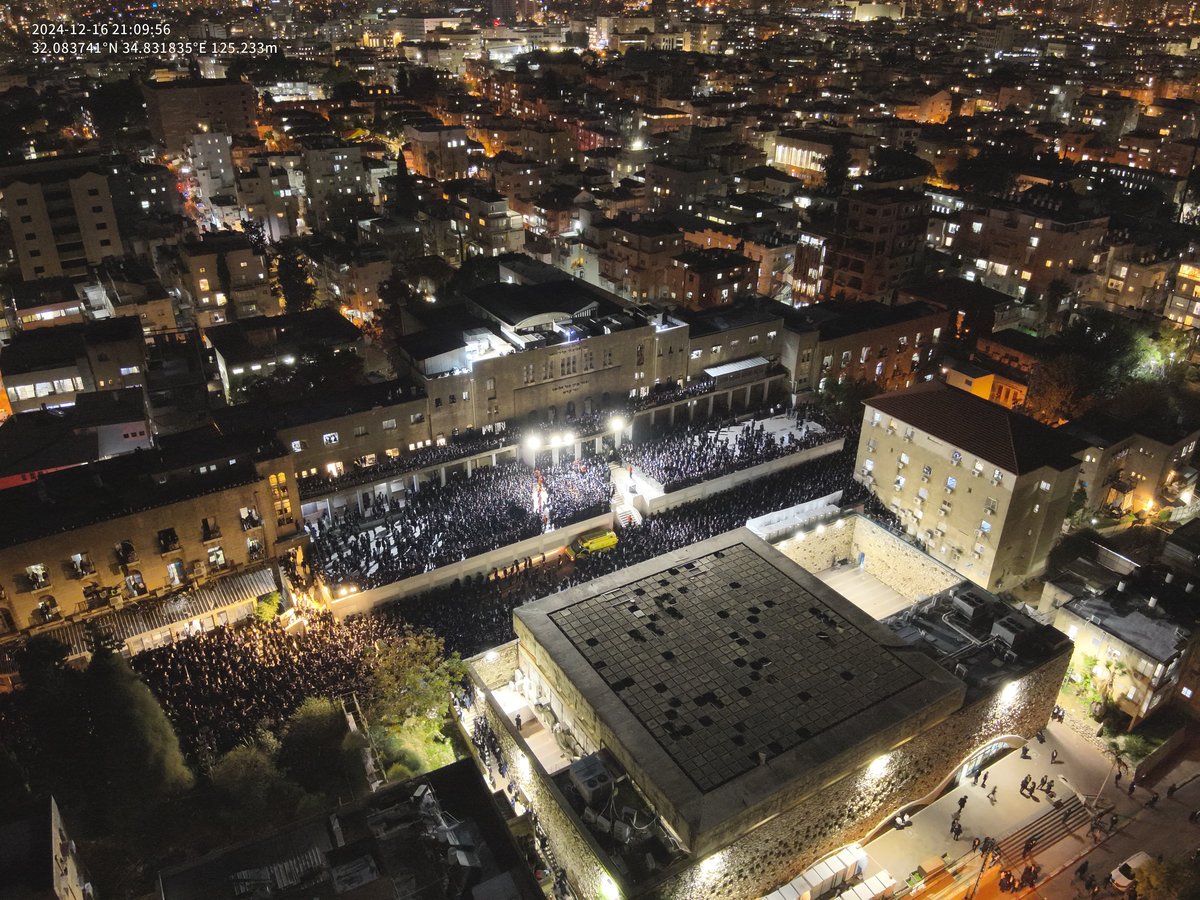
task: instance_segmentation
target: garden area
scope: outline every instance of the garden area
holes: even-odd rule
[[[1127,672],[1124,663],[1106,659],[1102,665],[1096,656],[1084,655],[1068,671],[1059,695],[1059,703],[1076,721],[1094,723],[1096,739],[1124,771],[1135,768],[1180,730],[1186,727],[1189,721],[1185,715],[1174,709],[1166,709],[1139,723],[1131,730],[1132,718],[1119,708],[1114,698],[1114,684]]]

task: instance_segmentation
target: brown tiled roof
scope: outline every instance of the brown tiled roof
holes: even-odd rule
[[[1047,466],[1063,471],[1079,463],[1072,454],[1084,449],[1084,445],[1065,433],[1044,425],[1028,417],[1014,413],[998,405],[940,382],[927,382],[905,390],[872,398],[864,403],[884,414],[951,444],[966,455],[973,455],[988,461],[1006,471],[1019,475]]]

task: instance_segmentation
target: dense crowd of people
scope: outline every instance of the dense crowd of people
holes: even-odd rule
[[[867,498],[867,490],[851,478],[854,449],[851,441],[847,441],[848,449],[804,463],[783,472],[647,517],[642,523],[620,530],[617,547],[578,560],[573,566],[562,566],[552,559],[543,565],[519,566],[511,577],[495,578],[482,575],[392,602],[372,613],[408,623],[415,628],[432,630],[445,640],[447,649],[468,656],[512,638],[512,611],[523,603],[601,576],[744,525],[748,519],[843,490],[843,503],[858,503]]]
[[[278,727],[308,696],[338,696],[358,689],[369,674],[371,646],[409,627],[429,630],[444,640],[447,651],[469,656],[512,638],[512,610],[525,603],[741,526],[750,518],[842,490],[844,504],[868,500],[865,489],[852,480],[853,441],[846,449],[656,515],[621,530],[616,547],[571,563],[553,555],[515,560],[512,565],[392,602],[369,613],[336,622],[329,613],[307,612],[307,627],[289,633],[277,622],[254,621],[218,628],[133,657],[133,664],[154,691],[175,726],[186,753],[194,759],[210,759],[253,737],[260,727]],[[543,513],[534,512],[536,472],[518,464],[483,469],[469,479],[405,497],[403,503],[381,499],[370,509],[384,518],[373,523],[352,518],[315,527],[311,552],[333,577],[391,579],[402,569],[420,571],[509,543],[546,526],[545,516],[557,525],[609,502],[608,466],[594,460],[566,463],[540,472],[547,505]]]
[[[667,493],[748,468],[824,443],[831,438],[829,424],[798,413],[794,428],[777,431],[768,428],[769,421],[754,419],[739,426],[733,421],[682,425],[648,441],[623,445],[620,451],[622,463],[658,482]]]
[[[349,584],[360,590],[378,587],[536,536],[541,532],[585,519],[606,509],[612,496],[608,466],[599,459],[589,458],[532,470],[519,460],[477,469],[469,476],[453,476],[444,487],[431,482],[414,492],[376,497],[365,513],[353,507],[304,525],[311,539],[308,575],[314,573],[333,589]]]
[[[255,621],[233,627],[222,627],[134,656],[131,662],[157,696],[174,725],[184,752],[196,759],[210,759],[253,737],[260,727],[278,727],[309,696],[341,696],[360,688],[371,667],[368,655],[375,642],[400,633],[399,622],[385,617],[363,617],[338,623],[330,613],[309,612],[306,628],[288,634],[277,620],[267,623]]]

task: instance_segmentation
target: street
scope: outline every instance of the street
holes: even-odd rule
[[[1044,729],[1045,742],[1030,741],[1026,760],[1016,750],[987,768],[987,787],[966,781],[912,816],[912,825],[902,830],[889,830],[865,846],[872,862],[869,873],[885,867],[901,883],[921,864],[942,856],[947,872],[929,881],[923,896],[945,900],[967,897],[1020,897],[1071,900],[1092,896],[1084,882],[1073,877],[1082,860],[1088,860],[1088,872],[1101,886],[1110,871],[1139,849],[1166,858],[1178,858],[1200,845],[1200,826],[1187,822],[1190,811],[1200,808],[1200,752],[1189,746],[1129,797],[1125,779],[1119,788],[1114,784],[1112,761],[1066,725],[1052,722]],[[1006,869],[1018,878],[1024,866],[1040,865],[1041,881],[1032,888],[1018,893],[1000,891],[998,881]],[[972,839],[990,837],[998,840],[1003,858],[980,875],[980,855],[972,850]],[[1115,830],[1088,836],[1093,798],[1104,784],[1097,806],[1107,829],[1112,813],[1117,815]],[[1044,776],[1055,781],[1055,798],[1038,789],[1032,798],[1020,791],[1020,781],[1028,774],[1037,784]],[[962,833],[957,841],[948,829],[961,797],[967,797],[960,818]],[[1161,796],[1153,809],[1144,806],[1154,790]],[[1102,888],[1097,897],[1119,897],[1114,888]],[[1027,857],[1023,852],[1027,839],[1035,838],[1035,846]],[[1180,789],[1168,799],[1167,787],[1174,782]]]

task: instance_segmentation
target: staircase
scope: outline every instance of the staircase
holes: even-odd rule
[[[1037,841],[1032,853],[1033,857],[1047,847],[1063,839],[1076,829],[1085,826],[1093,816],[1074,794],[1070,795],[1057,806],[999,841],[999,848],[1003,859],[1010,866],[1022,864],[1024,843],[1030,838],[1036,836]]]
[[[628,503],[626,494],[618,487],[611,504],[611,508],[614,514],[617,527],[626,528],[640,524],[642,520],[641,514],[632,506]],[[611,483],[618,485],[623,482],[617,479],[624,479],[625,470],[619,464],[609,463]]]

